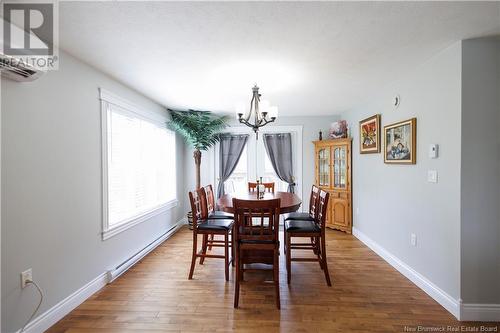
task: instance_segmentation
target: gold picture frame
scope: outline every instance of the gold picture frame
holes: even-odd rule
[[[416,118],[412,118],[407,120],[384,126],[384,163],[391,164],[416,164]]]
[[[380,114],[377,114],[362,120],[359,123],[359,135],[360,143],[359,141],[360,149],[360,154],[380,153],[381,149],[380,140],[380,136],[381,120]]]

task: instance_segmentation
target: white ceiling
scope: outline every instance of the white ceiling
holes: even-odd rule
[[[379,87],[392,81],[410,71],[436,53],[458,40],[500,33],[500,2],[432,2],[176,2],[60,2],[60,44],[63,49],[168,107],[232,112],[236,104],[249,102],[253,83],[259,83],[264,98],[279,107],[280,115],[332,115],[349,109],[376,92]]]

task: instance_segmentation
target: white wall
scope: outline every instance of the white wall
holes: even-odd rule
[[[378,96],[364,105],[344,113],[342,117],[348,121],[352,129],[353,143],[353,221],[354,227],[387,251],[427,279],[455,300],[460,297],[460,171],[461,111],[461,43],[455,43],[416,68],[410,68],[395,82],[380,89]],[[417,165],[389,165],[383,163],[383,153],[360,155],[358,121],[377,113],[381,114],[382,126],[413,117],[417,117]],[[438,159],[429,159],[428,148],[431,143],[439,144],[440,155]],[[427,183],[428,169],[438,170],[438,184]],[[391,100],[396,93],[401,95],[401,106],[397,109],[392,108]],[[410,233],[417,234],[417,247],[410,246]]]
[[[162,234],[183,216],[183,173],[184,145],[178,140],[177,187],[181,205],[170,211],[157,216],[105,241],[101,241],[101,172],[100,105],[98,98],[98,88],[103,87],[140,106],[164,114],[164,108],[61,51],[60,69],[48,73],[38,80],[31,83],[19,83],[2,79],[2,134],[2,226],[1,255],[3,332],[12,332],[20,328],[35,307],[38,297],[33,288],[20,289],[19,273],[28,268],[33,268],[33,277],[45,291],[45,299],[39,313],[44,312],[99,275],[125,260]]]
[[[299,125],[303,126],[302,138],[303,150],[303,159],[302,163],[303,183],[302,182],[304,196],[302,207],[308,207],[309,195],[310,188],[314,182],[314,146],[312,142],[318,139],[319,131],[323,131],[323,137],[327,138],[329,129],[332,122],[339,119],[338,115],[333,115],[329,116],[314,116],[292,117],[279,117],[276,122],[266,126],[292,126]],[[206,152],[208,153],[203,152],[201,179],[203,184],[214,183],[214,162],[215,164],[213,151]],[[187,192],[195,188],[194,175],[194,161],[192,157],[192,149],[187,146],[185,155],[186,165],[186,182],[185,195],[187,198]],[[242,126],[236,120],[232,120],[229,122],[231,126]],[[232,127],[228,127],[225,131],[230,132]],[[189,210],[188,202],[185,207]],[[256,139],[253,135],[250,139]]]
[[[1,154],[2,156],[1,142],[2,132],[1,127],[2,109],[1,104],[2,106],[1,86],[2,88],[1,79],[0,82],[0,259],[2,256],[2,241],[1,243],[2,235],[1,231],[2,229],[2,217],[1,202],[2,198],[1,191],[2,193],[1,187],[2,189],[1,182],[2,184],[1,177],[2,163],[2,159]],[[2,274],[1,261],[0,264],[0,299],[2,294],[1,290],[2,282]],[[1,299],[0,302],[0,330],[2,327],[2,304]]]
[[[500,304],[500,207],[499,203],[500,193],[500,47],[500,39],[486,38],[463,41],[462,63],[462,137],[461,212],[462,216],[461,231],[461,297],[464,303]]]

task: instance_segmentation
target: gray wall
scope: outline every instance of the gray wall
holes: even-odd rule
[[[470,39],[463,42],[462,57],[463,61],[462,68],[462,135],[461,212],[462,216],[461,229],[461,296],[464,303],[500,303],[500,183],[500,39]]]
[[[2,313],[3,321],[2,332],[12,332],[18,329],[29,316],[39,298],[32,287],[21,291],[19,272],[32,267],[34,278],[45,291],[45,300],[39,313],[44,312],[99,275],[123,261],[165,232],[170,226],[182,217],[183,207],[183,161],[184,147],[179,139],[178,143],[177,186],[181,205],[170,211],[155,217],[105,241],[101,241],[101,171],[100,104],[98,98],[98,88],[102,87],[150,110],[162,113],[165,109],[61,51],[60,69],[48,73],[38,80],[31,83],[19,83],[2,79],[2,138],[2,226],[1,235]]]
[[[329,129],[332,122],[339,119],[339,115],[333,115],[329,116],[315,116],[293,117],[279,117],[276,122],[266,126],[294,126],[303,125],[302,137],[303,141],[303,159],[302,163],[303,181],[303,191],[304,195],[302,207],[308,207],[309,195],[310,188],[314,182],[314,146],[312,142],[318,139],[318,133],[322,129],[324,138],[327,138]],[[203,154],[202,163],[202,184],[214,183],[214,163],[213,150]],[[185,155],[186,171],[186,185],[185,192],[187,197],[187,192],[195,188],[194,173],[194,161],[192,157],[192,149],[187,146]],[[231,120],[230,123],[231,126],[242,126],[235,120]],[[186,210],[190,209],[187,203]],[[229,127],[226,131],[231,131]]]
[[[380,89],[377,97],[364,105],[344,113],[342,117],[348,121],[352,130],[353,144],[353,226],[457,300],[460,295],[460,183],[461,95],[461,44],[457,43],[444,50],[421,65],[401,74],[397,81]],[[358,121],[377,113],[381,114],[382,126],[413,117],[417,117],[417,165],[384,165],[383,153],[360,155]],[[429,159],[428,148],[431,143],[439,144],[440,155],[438,159]],[[438,170],[438,184],[427,183],[428,169]],[[395,110],[391,105],[392,97],[397,93],[401,96],[401,105]],[[417,234],[417,247],[410,246],[410,233]]]

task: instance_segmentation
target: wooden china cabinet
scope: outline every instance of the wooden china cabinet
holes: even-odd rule
[[[352,203],[351,180],[351,164],[352,138],[337,139],[314,141],[315,149],[315,184],[330,193],[330,200],[329,200],[326,226],[331,228],[340,230],[348,233],[352,233]]]

